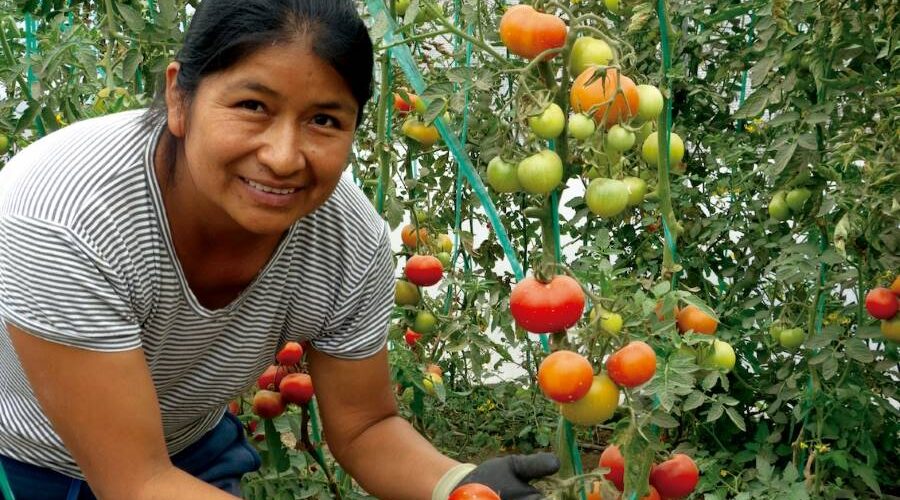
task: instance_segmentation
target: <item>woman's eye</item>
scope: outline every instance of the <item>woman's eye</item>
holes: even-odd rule
[[[241,101],[238,105],[240,108],[250,110],[250,111],[261,112],[265,110],[264,106],[261,102],[253,100],[244,100],[246,101]]]
[[[339,126],[338,122],[333,117],[326,115],[321,114],[317,115],[313,118],[313,122],[318,126],[335,127]]]

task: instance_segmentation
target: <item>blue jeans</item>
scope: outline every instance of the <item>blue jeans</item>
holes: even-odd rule
[[[260,456],[246,441],[243,429],[237,418],[227,411],[219,424],[187,448],[171,457],[174,465],[195,477],[234,495],[240,497],[240,480],[245,473],[257,470],[261,463]],[[0,463],[5,470],[16,500],[96,500],[87,483],[52,470],[17,461],[0,455]]]

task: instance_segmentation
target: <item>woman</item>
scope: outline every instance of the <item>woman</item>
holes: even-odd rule
[[[189,499],[235,498],[241,475],[259,467],[259,457],[246,443],[237,421],[224,411],[225,403],[253,383],[285,340],[310,341],[309,364],[331,453],[373,496],[394,499],[445,498],[458,483],[482,482],[501,492],[503,498],[539,498],[527,481],[555,472],[559,462],[550,454],[492,459],[477,467],[442,456],[398,416],[390,387],[385,340],[393,293],[393,265],[387,229],[362,193],[342,176],[361,115],[371,92],[372,45],[351,0],[206,0],[195,14],[178,57],[166,69],[162,96],[149,111],[121,113],[77,123],[42,139],[20,153],[0,172],[0,310],[4,326],[0,335],[0,459],[18,498]]]

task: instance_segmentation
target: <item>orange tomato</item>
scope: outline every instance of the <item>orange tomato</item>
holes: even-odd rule
[[[609,357],[606,364],[607,372],[610,378],[618,385],[631,388],[638,386],[650,380],[656,372],[656,356],[653,348],[643,341],[632,341]]]
[[[533,59],[546,50],[563,47],[566,43],[567,27],[561,19],[553,15],[539,12],[529,5],[518,4],[508,9],[501,19],[499,26],[499,32],[501,40],[511,53],[515,54],[527,59]],[[546,59],[555,58],[556,53]]]
[[[679,331],[683,333],[690,330],[703,334],[711,335],[715,334],[718,324],[717,319],[709,315],[692,305],[688,306],[680,310],[677,315],[676,320]]]
[[[890,289],[895,295],[900,296],[900,275],[898,275],[891,284]]]
[[[626,76],[622,75],[614,68],[605,69],[605,76],[601,73],[594,79],[595,72],[604,70],[592,67],[583,71],[573,82],[570,93],[570,104],[575,112],[589,112],[593,110],[595,122],[604,123],[607,128],[637,115],[639,102],[639,96],[636,86],[632,80]],[[616,92],[617,86],[621,87],[621,93]]]
[[[405,245],[410,248],[416,248],[418,243],[427,244],[429,240],[429,235],[427,229],[423,227],[418,228],[418,239],[416,233],[416,227],[412,224],[406,224],[401,230],[401,238],[404,244]]]
[[[537,375],[538,383],[542,391],[548,398],[561,403],[570,403],[582,398],[589,390],[593,382],[593,369],[590,363],[583,355],[567,350],[560,350],[549,355],[541,363]]]

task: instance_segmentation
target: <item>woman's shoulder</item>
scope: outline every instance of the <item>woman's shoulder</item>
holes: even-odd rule
[[[383,218],[377,213],[371,201],[349,175],[345,174],[341,178],[331,196],[312,216],[308,222],[342,239],[345,243],[349,243],[356,249],[367,249],[370,253],[383,244],[386,237],[386,224]]]
[[[79,121],[44,137],[19,152],[0,172],[0,216],[18,216],[35,218],[66,225],[86,208],[96,204],[98,200],[111,200],[121,196],[136,185],[144,175],[142,167],[147,143],[152,131],[142,120],[142,109]]]

